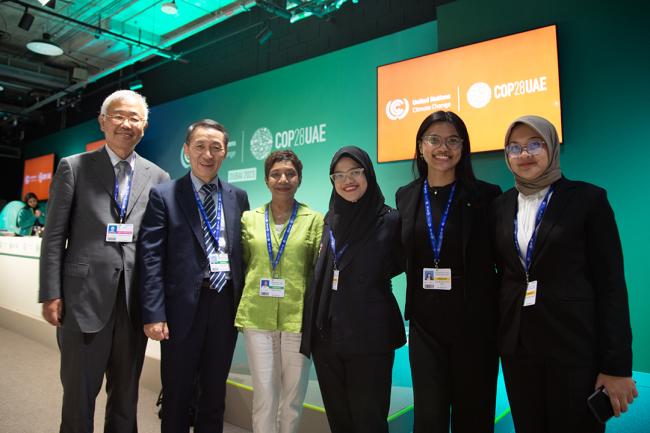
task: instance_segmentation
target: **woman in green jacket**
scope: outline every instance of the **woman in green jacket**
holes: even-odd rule
[[[26,206],[19,211],[17,218],[17,224],[19,231],[18,235],[25,236],[29,236],[33,234],[36,227],[43,227],[45,224],[45,211],[39,208],[38,198],[35,193],[29,192],[25,195],[24,200]]]
[[[293,199],[302,179],[302,163],[293,151],[276,151],[265,160],[265,181],[271,193],[271,202],[242,215],[242,240],[246,270],[245,284],[234,325],[243,331],[253,384],[253,397],[252,424],[254,433],[296,433],[307,388],[310,360],[299,352],[305,288],[310,280],[318,250],[323,226],[323,216]]]

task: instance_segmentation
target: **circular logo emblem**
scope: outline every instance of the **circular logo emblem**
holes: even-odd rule
[[[263,127],[256,130],[252,136],[250,142],[250,149],[251,153],[255,159],[259,160],[263,160],[270,154],[273,144],[273,136],[271,132],[268,128]]]
[[[469,87],[467,94],[467,100],[470,106],[474,108],[479,109],[484,107],[490,102],[492,95],[491,87],[486,83],[482,82],[478,82]]]
[[[184,145],[181,145],[180,156],[180,162],[183,168],[185,169],[189,169],[190,167],[190,162],[189,157],[185,154],[184,149]]]
[[[407,98],[397,99],[389,101],[388,102],[385,109],[387,117],[391,120],[400,120],[406,117],[408,113],[409,109],[409,104]]]

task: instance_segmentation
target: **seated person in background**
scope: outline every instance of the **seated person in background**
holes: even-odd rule
[[[20,210],[17,217],[17,225],[19,229],[19,235],[24,236],[29,236],[37,233],[45,224],[45,210],[39,207],[38,198],[34,192],[27,192],[24,198],[25,207]]]

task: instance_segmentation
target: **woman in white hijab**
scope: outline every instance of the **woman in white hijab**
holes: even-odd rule
[[[614,414],[618,417],[638,395],[632,375],[631,331],[621,244],[614,216],[604,189],[584,182],[572,181],[563,177],[560,168],[558,135],[553,125],[546,119],[536,116],[524,116],[515,120],[507,130],[505,141],[505,161],[515,177],[515,186],[494,201],[495,245],[501,280],[498,293],[499,311],[499,348],[509,400],[517,433],[603,432],[605,428],[592,413],[587,402],[589,396],[602,387],[608,395]]]

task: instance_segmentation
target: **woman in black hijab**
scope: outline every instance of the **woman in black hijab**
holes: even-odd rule
[[[330,167],[330,178],[334,187],[325,221],[320,252],[311,286],[306,295],[301,352],[308,356],[312,354],[331,431],[335,433],[388,432],[387,418],[389,409],[394,350],[405,344],[405,332],[398,305],[392,293],[391,279],[403,271],[400,249],[400,222],[397,212],[384,204],[384,197],[376,180],[375,172],[368,154],[358,147],[350,146],[341,149],[334,155]]]

